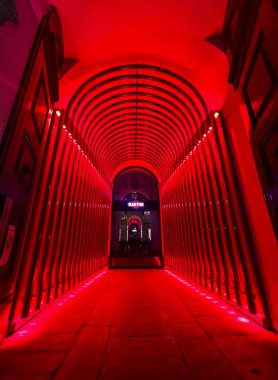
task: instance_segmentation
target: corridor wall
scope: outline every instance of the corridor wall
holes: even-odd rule
[[[83,142],[74,131],[74,126],[65,122],[63,113],[53,108],[54,102],[58,95],[59,60],[63,54],[59,28],[59,20],[54,9],[43,20],[38,31],[5,132],[2,145],[0,161],[1,211],[1,238],[6,254],[1,256],[0,273],[1,307],[1,334],[13,332],[26,318],[31,316],[53,300],[107,265],[111,200],[111,189],[94,166]]]
[[[251,314],[262,323],[268,324],[268,312],[254,254],[254,250],[246,216],[239,191],[230,152],[222,125],[220,113],[216,112],[211,114],[200,129],[198,134],[185,151],[177,168],[160,189],[162,230],[165,265],[170,268],[182,274]]]
[[[259,319],[266,326],[277,330],[278,323],[277,284],[277,233],[278,229],[277,196],[277,60],[276,36],[277,32],[277,4],[270,0],[243,1],[229,0],[227,6],[220,40],[212,39],[212,42],[226,54],[229,65],[228,81],[231,85],[221,110],[225,124],[214,128],[211,120],[212,131],[208,140],[206,137],[198,147],[198,136],[192,145],[196,147],[191,157],[161,188],[162,200],[162,215],[180,215],[179,220],[169,224],[164,234],[166,262],[180,272],[187,270],[191,278],[195,278],[209,288],[213,287],[210,282],[222,275],[224,289],[219,291],[219,281],[217,293],[238,305],[244,306],[252,312],[260,314]],[[213,243],[213,234],[219,237],[220,249],[216,249],[215,255],[208,256],[207,251]],[[169,231],[176,234],[176,240],[172,238],[177,249],[170,253],[168,238]],[[196,263],[192,267],[192,247],[196,247],[199,256],[195,257]],[[223,168],[232,175],[217,178],[217,173],[223,173]],[[225,220],[230,214],[234,214],[230,228]],[[216,210],[218,209],[228,216],[218,219]],[[208,202],[215,209],[210,220]],[[248,300],[250,296],[258,306],[254,309]],[[186,256],[181,259],[182,244],[184,244]],[[238,235],[238,244],[233,244],[233,235]],[[211,274],[214,270],[217,274],[212,280]],[[237,293],[240,297],[232,297],[238,287]],[[209,193],[216,186],[214,196]],[[206,189],[206,185],[210,180],[212,185]],[[227,292],[229,285],[233,291]],[[192,235],[194,231],[198,232],[197,236]],[[223,134],[223,140],[217,138]],[[221,166],[219,159],[223,155]],[[239,253],[240,260],[235,259]],[[218,260],[220,264],[213,267]],[[171,186],[177,190],[172,191]],[[198,180],[193,183],[193,178]],[[214,226],[209,224],[213,221]]]

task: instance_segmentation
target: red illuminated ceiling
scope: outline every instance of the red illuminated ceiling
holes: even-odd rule
[[[166,169],[170,168],[206,116],[207,112],[213,109],[220,109],[225,101],[227,77],[227,64],[225,55],[208,43],[206,38],[221,31],[227,1],[220,0],[172,1],[164,0],[140,1],[120,0],[116,1],[102,0],[96,1],[52,0],[61,18],[64,39],[65,57],[76,59],[78,63],[63,77],[60,83],[60,100],[58,106],[67,110],[67,123],[72,123],[90,151],[97,167],[103,167],[105,176],[112,180],[120,170],[132,165],[140,165],[149,169],[161,180]]]
[[[207,108],[201,96],[193,86],[181,77],[166,70],[151,66],[141,65],[130,65],[107,70],[89,79],[74,94],[67,107],[67,124],[72,123],[89,149],[95,162],[105,169],[107,175],[110,179],[112,175],[121,164],[128,161],[145,161],[154,168],[161,179],[166,169],[171,166],[198,129],[207,113]]]

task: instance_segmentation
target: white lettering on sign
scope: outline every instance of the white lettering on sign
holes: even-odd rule
[[[3,251],[1,257],[0,262],[0,266],[2,266],[6,264],[9,258],[10,253],[11,251],[14,238],[15,234],[15,226],[9,225],[7,235]]]
[[[128,202],[128,207],[137,208],[144,207],[144,202],[132,201],[134,202]]]

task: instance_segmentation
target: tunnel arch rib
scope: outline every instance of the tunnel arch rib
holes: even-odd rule
[[[87,147],[97,167],[102,167],[104,176],[112,181],[118,167],[125,166],[125,162],[140,162],[144,165],[150,165],[154,168],[160,182],[165,176],[165,169],[174,166],[176,158],[180,156],[187,145],[192,139],[208,113],[207,107],[200,93],[191,83],[181,76],[167,69],[155,66],[143,64],[134,64],[110,68],[88,78],[75,92],[67,105],[65,123],[73,125],[74,130]]]

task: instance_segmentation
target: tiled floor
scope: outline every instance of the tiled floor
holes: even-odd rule
[[[276,335],[264,330],[253,322],[239,318],[239,314],[217,299],[206,298],[205,293],[201,295],[169,275],[166,271],[149,269],[143,270],[111,270],[89,285],[85,285],[52,304],[28,324],[11,337],[5,340],[0,350],[0,380],[7,380],[117,380],[175,380],[186,379],[197,380],[278,379],[278,339]]]

